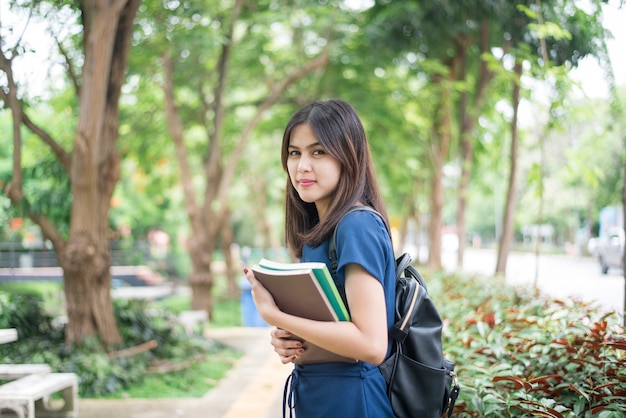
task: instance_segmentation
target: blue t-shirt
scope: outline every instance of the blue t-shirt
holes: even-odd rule
[[[295,409],[297,418],[384,418],[392,418],[393,414],[386,393],[386,384],[376,365],[359,361],[355,363],[335,363],[315,364],[302,366],[296,365],[291,377],[292,381],[287,403]],[[337,279],[341,285],[345,287],[345,266],[352,263],[360,265],[383,285],[385,297],[388,330],[392,327],[395,307],[395,258],[389,235],[382,220],[377,214],[367,211],[356,211],[345,216],[337,227],[336,240],[338,265],[337,272]],[[304,246],[301,262],[325,262],[330,270],[329,247],[329,239],[316,247]],[[389,342],[388,355],[391,347]]]
[[[336,236],[337,259],[338,263],[337,272],[337,280],[345,289],[345,266],[352,263],[360,265],[382,284],[385,296],[388,330],[393,326],[395,303],[395,258],[389,234],[382,220],[377,214],[367,211],[356,211],[344,217],[337,227]],[[329,239],[317,247],[304,246],[301,262],[325,262],[331,272],[330,260],[328,254],[329,248]]]

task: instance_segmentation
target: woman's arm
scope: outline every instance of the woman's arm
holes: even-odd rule
[[[252,293],[259,313],[267,323],[292,333],[313,344],[346,357],[354,358],[374,364],[379,364],[385,359],[388,343],[384,292],[381,283],[359,265],[350,264],[345,267],[346,286],[346,296],[350,307],[351,321],[330,322],[309,320],[284,313],[278,309],[269,293],[254,276],[252,272],[248,271],[246,275],[252,286]],[[276,341],[277,329],[272,334],[272,342],[283,363],[290,361],[300,348],[296,342],[288,340]]]

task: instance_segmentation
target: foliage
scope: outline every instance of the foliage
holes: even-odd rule
[[[189,396],[190,387],[194,386],[204,393],[222,377],[238,353],[215,342],[196,336],[188,337],[171,312],[152,308],[144,301],[116,300],[114,304],[116,319],[124,340],[124,344],[114,348],[116,353],[154,340],[156,347],[130,355],[113,356],[94,338],[85,338],[81,346],[70,349],[64,343],[63,327],[42,309],[42,296],[28,290],[21,292],[0,291],[0,326],[18,328],[19,340],[5,346],[0,357],[0,363],[48,363],[54,371],[75,372],[80,376],[79,389],[81,397],[120,397],[131,388],[141,391],[144,381],[148,380],[148,387],[154,387],[156,381],[168,387],[166,392],[176,396]],[[198,367],[205,375],[185,370],[169,373],[166,378],[164,374],[146,374],[161,364],[183,364],[190,361],[201,363]]]
[[[7,286],[7,291],[1,291],[2,296],[0,299],[0,321],[5,327],[18,329],[18,339],[25,339],[38,338],[42,335],[50,336],[53,340],[62,338],[62,334],[52,326],[52,317],[44,310],[42,293],[31,287],[26,287],[10,292],[11,286]]]
[[[63,291],[60,283],[51,281],[21,281],[17,282],[3,282],[0,286],[0,292],[5,292],[12,295],[22,295],[26,297],[32,297],[40,301],[42,311],[41,315],[55,317],[64,315],[64,310]],[[0,312],[0,319],[3,315]],[[7,321],[8,319],[8,311],[7,314]]]
[[[618,151],[622,145],[622,139],[619,132],[610,129],[610,109],[605,99],[598,99],[591,101],[576,101],[569,105],[570,111],[565,119],[560,121],[564,129],[560,130],[553,130],[545,146],[544,217],[544,221],[555,226],[557,234],[563,241],[573,239],[569,232],[582,225],[592,225],[598,220],[598,213],[603,207],[618,204],[620,200],[623,181],[623,171],[626,155]],[[520,224],[528,224],[536,221],[533,217],[538,211],[538,201],[532,193],[527,193],[519,203],[526,209],[518,214],[517,219]],[[528,151],[532,156],[533,148],[538,146],[530,141]],[[597,229],[593,229],[592,234],[597,234]]]
[[[253,205],[249,202],[259,179],[266,184],[269,223],[278,231],[282,204],[283,174],[275,152],[282,126],[297,105],[317,97],[340,96],[355,104],[365,122],[383,191],[392,216],[405,217],[408,197],[417,196],[420,213],[425,211],[430,155],[430,110],[434,94],[429,85],[425,56],[454,54],[447,41],[457,34],[468,41],[475,40],[478,21],[489,18],[494,46],[502,44],[502,25],[510,31],[511,13],[536,18],[533,2],[470,2],[376,2],[375,7],[346,9],[342,1],[319,4],[303,1],[282,5],[268,1],[248,3],[240,16],[226,99],[228,108],[225,123],[224,159],[226,163],[241,127],[266,87],[303,59],[302,50],[317,52],[323,40],[331,46],[331,65],[321,73],[302,81],[260,122],[245,152],[247,164],[238,174],[229,192],[233,206],[232,223],[238,243],[257,246]],[[184,4],[143,1],[129,58],[129,74],[120,106],[119,148],[122,155],[122,175],[111,204],[111,229],[129,225],[135,238],[139,238],[154,226],[168,231],[175,247],[189,236],[176,164],[164,117],[161,55],[168,48],[176,59],[179,99],[185,119],[200,121],[197,91],[200,85],[214,82],[216,57],[223,43],[222,32],[234,2],[215,3],[198,0]],[[568,197],[545,203],[547,219],[568,222],[557,229],[559,234],[569,234],[566,225],[577,225],[582,213],[594,214],[609,201],[618,201],[622,171],[614,141],[597,134],[593,143],[575,134],[585,122],[573,111],[567,111],[570,137],[579,137],[565,144],[558,138],[550,138],[555,158],[548,162],[545,196]],[[476,132],[476,155],[468,208],[468,234],[479,233],[485,239],[492,238],[502,202],[507,159],[501,144],[505,139],[498,103],[508,94],[500,81],[494,80]],[[551,57],[562,63],[570,54],[574,65],[604,34],[598,23],[596,0],[587,15],[568,2],[541,2],[545,28],[532,24],[529,41],[536,51],[539,37],[545,37]],[[69,201],[67,187],[50,162],[50,150],[25,130],[24,159],[27,197],[43,210],[56,209],[55,224],[66,225]],[[74,132],[77,107],[72,88],[63,89],[58,79],[28,110],[31,118],[43,124],[68,149]],[[207,127],[194,122],[187,127],[197,190],[202,190],[201,174]],[[0,181],[4,186],[10,178],[12,147],[10,135],[0,138]],[[519,222],[534,222],[536,198],[524,196]],[[455,181],[447,183],[445,222],[452,222],[456,192]],[[55,30],[74,62],[80,50],[59,34],[79,29],[67,23],[64,31]],[[36,21],[56,28],[64,15],[44,14]],[[7,213],[0,201],[0,234],[5,230]],[[3,28],[22,33],[24,21],[13,26],[9,19]],[[457,94],[471,87],[475,74],[465,83],[456,85]],[[593,131],[607,129],[597,126],[599,115],[587,115],[586,121],[593,121]],[[0,125],[10,133],[9,113],[4,112]],[[490,56],[492,67],[501,68],[504,57]],[[514,4],[528,4],[525,14],[516,9]],[[28,11],[14,6],[13,11],[27,17]],[[289,45],[280,43],[284,35],[295,41]],[[471,72],[478,63],[473,48]],[[453,151],[448,164],[459,164]],[[533,108],[539,105],[537,98],[529,97]],[[524,150],[525,158],[533,158],[531,150]]]
[[[579,301],[547,299],[530,290],[513,289],[497,279],[457,275],[443,277],[433,274],[427,281],[431,295],[437,303],[442,316],[448,324],[445,333],[444,347],[447,355],[455,360],[462,387],[455,411],[460,416],[482,417],[523,416],[562,417],[618,417],[626,413],[626,340],[616,314],[601,313],[597,307]]]

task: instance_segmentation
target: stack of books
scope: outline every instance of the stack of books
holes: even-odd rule
[[[325,263],[310,262],[302,263],[281,263],[265,259],[261,259],[258,264],[251,268],[256,277],[272,295],[278,307],[285,313],[317,321],[350,321],[350,316],[331,275]],[[300,364],[308,364],[324,362],[355,362],[356,360],[341,356],[304,341],[305,354],[298,357],[295,363]]]

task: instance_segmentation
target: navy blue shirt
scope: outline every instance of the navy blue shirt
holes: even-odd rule
[[[292,374],[291,390],[289,394],[289,405],[295,408],[296,418],[394,418],[386,392],[386,384],[382,375],[376,365],[360,361],[356,363],[330,363],[303,365],[296,365]],[[337,280],[345,287],[345,266],[354,263],[361,266],[382,284],[384,290],[388,329],[393,325],[395,305],[395,258],[390,237],[381,218],[377,214],[366,211],[357,211],[345,216],[337,227],[336,239],[338,264]],[[326,262],[330,271],[329,241],[327,240],[317,247],[304,246],[301,262]],[[388,355],[391,346],[389,342]]]
[[[384,289],[388,330],[393,326],[395,303],[395,258],[389,234],[382,220],[377,214],[367,211],[356,211],[344,217],[337,227],[336,242],[338,264],[337,271],[337,280],[345,289],[345,266],[353,263],[359,265],[380,282]],[[302,262],[325,262],[331,272],[329,254],[329,240],[325,240],[320,246],[314,248],[307,245],[303,247]]]

